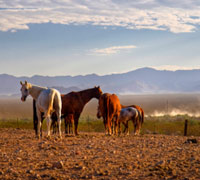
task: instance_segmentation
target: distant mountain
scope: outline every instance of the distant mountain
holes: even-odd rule
[[[42,86],[50,87],[54,87],[61,91],[61,93],[67,93],[71,91],[78,91],[82,89],[85,89],[100,85],[104,93],[105,92],[116,93],[120,94],[153,93],[175,93],[196,92],[200,92],[200,70],[181,70],[175,71],[157,70],[150,68],[143,68],[125,73],[119,74],[115,74],[100,76],[95,74],[91,74],[83,76],[82,75],[76,76],[57,76],[53,77],[47,76],[38,76],[38,75],[31,77],[17,77],[6,74],[0,74],[0,95],[5,95],[20,94],[20,81],[24,81],[27,80],[28,82]]]

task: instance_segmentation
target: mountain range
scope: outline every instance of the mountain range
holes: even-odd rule
[[[67,93],[71,91],[78,91],[84,89],[90,88],[96,86],[100,86],[103,92],[115,93],[120,94],[140,94],[173,93],[196,93],[200,92],[200,70],[180,70],[174,71],[162,70],[158,70],[151,68],[141,68],[136,70],[125,73],[117,74],[113,74],[100,76],[96,74],[83,75],[73,76],[57,76],[53,77],[47,76],[41,76],[37,75],[30,77],[16,77],[11,75],[5,74],[0,74],[0,95],[16,95],[20,94],[20,81],[24,81],[27,80],[28,82],[42,86],[51,87],[57,88],[62,93]]]

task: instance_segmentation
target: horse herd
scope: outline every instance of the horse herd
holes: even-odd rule
[[[121,105],[119,98],[115,94],[103,93],[99,86],[89,89],[84,90],[77,92],[71,92],[67,94],[62,94],[57,90],[52,88],[48,88],[34,85],[25,81],[24,83],[20,81],[21,87],[21,100],[24,102],[29,94],[33,97],[33,119],[35,132],[37,137],[40,138],[42,135],[42,123],[44,119],[46,119],[47,125],[47,137],[50,137],[50,129],[53,125],[53,132],[57,132],[57,128],[61,139],[61,118],[64,118],[65,126],[65,134],[75,133],[75,135],[78,135],[78,121],[85,104],[89,102],[93,98],[100,100],[98,101],[97,118],[102,117],[105,128],[105,133],[109,135],[114,134],[121,134],[121,122],[124,126],[124,133],[129,134],[128,121],[132,121],[134,126],[134,133],[139,135],[142,124],[144,121],[144,112],[142,108],[136,105],[132,105],[128,106]]]

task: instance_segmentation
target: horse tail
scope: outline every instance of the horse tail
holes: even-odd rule
[[[105,118],[106,122],[104,123],[107,123],[109,116],[108,118],[109,114],[109,105],[107,97],[104,97],[103,100],[103,104],[104,108]]]
[[[144,112],[142,108],[140,112],[142,113],[140,113],[141,115],[141,126],[144,122]]]
[[[138,113],[138,117],[139,121],[138,124],[140,124],[141,122],[141,125],[143,120],[142,119],[142,115],[141,111],[137,109]]]
[[[52,111],[53,111],[53,105],[54,99],[56,92],[55,90],[51,90],[50,94],[49,95],[49,104],[48,109],[46,115],[46,116],[50,116]]]

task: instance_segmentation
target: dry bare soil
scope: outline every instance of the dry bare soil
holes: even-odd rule
[[[0,129],[0,179],[73,179],[143,179],[147,180],[158,179],[176,179],[180,180],[195,179],[200,179],[200,137],[189,137],[175,136],[159,135],[123,136],[118,137],[114,136],[106,136],[102,133],[80,133],[80,136],[63,137],[61,141],[55,134],[49,139],[43,138],[39,140],[35,138],[34,131],[30,130],[14,129]],[[188,138],[195,138],[198,143],[185,143]]]

